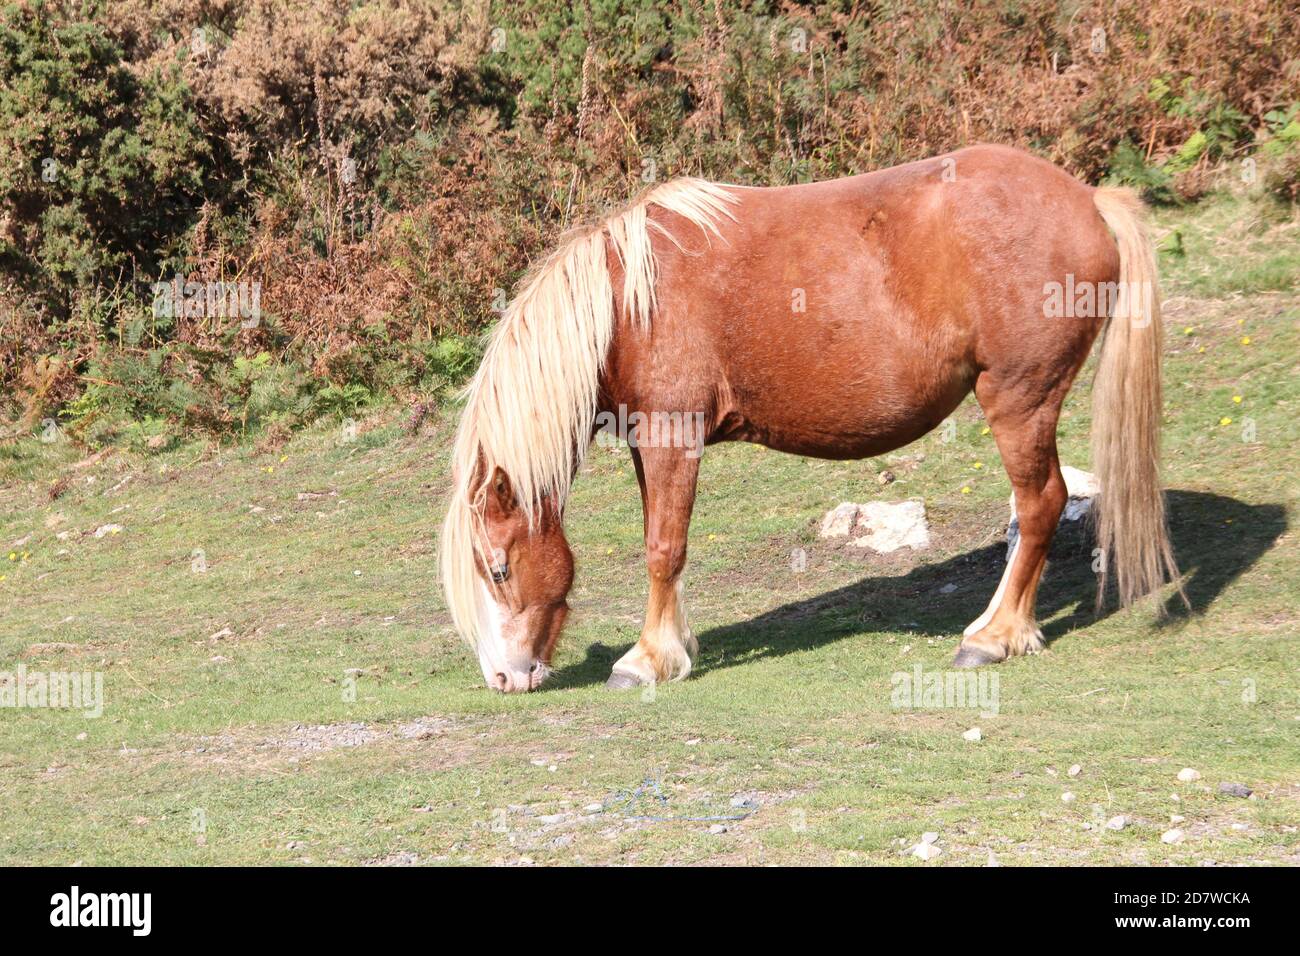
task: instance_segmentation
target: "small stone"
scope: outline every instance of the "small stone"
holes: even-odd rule
[[[1237,822],[1239,823],[1233,823],[1230,827],[1235,831],[1244,831],[1248,829],[1248,824]]]
[[[1057,777],[1058,773],[1054,767],[1050,767],[1045,768],[1046,775],[1053,777]]]
[[[722,834],[728,832],[728,828],[722,824],[713,824],[709,829],[710,834]]]
[[[1077,777],[1081,772],[1081,765],[1075,764],[1069,768],[1067,772],[1070,777]]]
[[[584,812],[593,813],[601,811],[604,806],[600,803],[591,803],[584,806]]]
[[[942,853],[941,849],[931,843],[921,843],[914,846],[910,851],[912,855],[924,861],[928,861],[937,857]]]
[[[1180,782],[1189,783],[1201,779],[1201,774],[1196,770],[1192,768],[1184,768],[1177,773],[1177,778]]]
[[[963,733],[962,735],[965,740],[972,742],[979,742],[982,738],[982,733],[980,727],[977,726],[970,729]]]
[[[951,594],[957,590],[957,585],[950,583],[948,583],[939,588],[939,594]]]
[[[1218,788],[1220,792],[1224,794],[1241,798],[1248,798],[1252,795],[1252,790],[1244,785],[1239,783],[1221,782]]]
[[[1092,823],[1085,820],[1082,824],[1082,829],[1090,831],[1094,828]]]
[[[1179,824],[1185,821],[1185,816],[1177,814],[1170,814],[1170,820],[1171,824]]]
[[[1185,836],[1184,831],[1178,828],[1172,828],[1161,835],[1161,842],[1167,844],[1177,844],[1182,842]]]
[[[542,815],[535,818],[538,822],[544,825],[552,825],[562,822],[565,818],[565,814],[554,814],[552,815]]]
[[[1063,803],[1071,803],[1075,801],[1076,797],[1074,793],[1069,791],[1062,792],[1061,799]]]
[[[936,843],[939,837],[939,833],[930,831],[923,833],[920,842],[923,844],[932,844]]]
[[[890,553],[904,547],[918,550],[930,547],[929,529],[923,502],[919,498],[900,502],[872,501],[858,507],[857,527],[867,533],[850,542],[857,547],[868,548],[879,553]]]
[[[98,527],[93,533],[93,538],[100,539],[111,534],[118,534],[125,529],[119,524],[106,524]]]
[[[986,863],[986,867],[998,867],[1001,865],[992,851],[989,851]]]
[[[819,534],[820,538],[837,537],[842,537],[850,534],[858,517],[859,505],[849,502],[843,502],[830,511],[824,516]]]
[[[1108,820],[1106,824],[1107,828],[1114,831],[1120,831],[1124,829],[1127,823],[1127,819],[1122,815],[1117,815]]]
[[[897,479],[894,473],[886,469],[880,472],[877,478],[878,483],[883,486],[892,483]]]

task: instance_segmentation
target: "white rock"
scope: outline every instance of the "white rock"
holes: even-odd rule
[[[928,861],[937,857],[942,853],[942,850],[933,844],[929,843],[920,843],[911,848],[911,855],[915,856],[924,861]]]
[[[979,742],[982,738],[982,734],[981,730],[978,726],[972,728],[965,732],[962,735],[965,740],[973,742]]]
[[[987,856],[986,866],[991,867],[999,867],[1000,865],[994,853],[990,851]]]
[[[920,842],[923,844],[932,844],[936,843],[939,837],[939,833],[930,831],[923,833]]]
[[[110,534],[117,534],[124,530],[122,525],[116,524],[105,524],[97,528],[93,533],[93,538],[100,539]]]
[[[1172,828],[1161,835],[1161,842],[1167,844],[1177,844],[1182,842],[1185,836],[1184,831],[1178,828]]]
[[[948,583],[939,588],[939,594],[951,594],[957,590],[957,585],[950,583]]]
[[[1181,823],[1185,821],[1185,817],[1183,815],[1175,814],[1170,814],[1170,822],[1173,824],[1177,824]]]
[[[859,505],[849,502],[843,502],[824,516],[819,534],[822,538],[846,536],[850,534],[858,518],[859,510]]]
[[[1063,464],[1061,471],[1066,484],[1068,498],[1060,519],[1061,523],[1081,520],[1090,512],[1094,499],[1100,492],[1099,484],[1094,474]],[[1019,536],[1019,525],[1016,510],[1014,491],[1010,498],[1010,519],[1007,531],[1007,554],[1008,560]]]
[[[584,806],[584,811],[590,813],[598,812],[603,809],[603,805],[600,803],[591,803]]]
[[[1070,777],[1077,777],[1081,772],[1081,765],[1075,764],[1069,768],[1067,772]]]
[[[875,501],[859,506],[857,528],[868,533],[852,540],[853,546],[869,548],[879,553],[889,553],[907,547],[917,550],[929,547],[930,542],[928,525],[923,502],[917,499],[894,503]]]
[[[1070,803],[1074,802],[1076,798],[1075,794],[1069,791],[1067,791],[1062,793],[1061,798],[1062,802],[1066,803]]]
[[[1127,823],[1127,819],[1121,815],[1116,815],[1106,822],[1106,826],[1109,830],[1120,831],[1124,829]]]
[[[1201,779],[1201,774],[1193,768],[1183,768],[1177,775],[1178,780],[1185,783],[1192,782]]]

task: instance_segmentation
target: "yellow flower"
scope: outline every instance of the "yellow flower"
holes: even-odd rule
[[[1241,339],[1241,343],[1243,346],[1247,346],[1251,344],[1251,340],[1250,336],[1246,336]]]
[[[16,561],[18,556],[16,552],[10,552],[7,558],[11,561]]]
[[[1194,330],[1192,326],[1188,326],[1183,329],[1185,335],[1192,335]]]
[[[1232,399],[1235,404],[1239,404],[1243,401],[1243,397],[1240,395],[1234,395]]]
[[[977,461],[972,464],[974,469],[978,470],[983,468],[983,464],[984,463]]]
[[[21,555],[21,560],[24,561],[28,560],[30,556],[30,552],[24,551]]]
[[[1205,346],[1202,346],[1198,348],[1198,353],[1203,353],[1207,350]]]
[[[279,460],[282,463],[286,461],[288,456],[286,455],[282,455]]]
[[[1233,422],[1231,418],[1226,416],[1220,419],[1220,425],[1225,426],[1229,425]]]
[[[990,433],[990,429],[987,425],[981,430],[981,435],[987,435]]]
[[[962,486],[960,493],[963,494],[970,494],[971,490],[970,486]]]
[[[274,472],[274,466],[268,466],[265,468],[265,472],[269,474]]]
[[[712,541],[716,539],[716,534],[710,533],[708,536],[708,540]]]

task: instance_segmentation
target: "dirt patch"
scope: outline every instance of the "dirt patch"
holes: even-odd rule
[[[477,725],[478,721],[429,715],[393,724],[354,722],[317,725],[295,725],[282,733],[270,736],[258,736],[253,732],[231,732],[194,738],[190,746],[180,751],[179,756],[194,763],[255,769],[278,762],[295,763],[302,759],[383,742],[423,741]],[[447,754],[455,754],[455,748],[448,748]]]

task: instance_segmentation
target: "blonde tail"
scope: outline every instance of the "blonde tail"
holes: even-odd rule
[[[1179,576],[1168,534],[1164,496],[1159,475],[1159,448],[1162,417],[1161,372],[1163,329],[1160,311],[1156,255],[1146,228],[1141,201],[1131,189],[1098,188],[1094,194],[1096,208],[1116,239],[1120,260],[1120,286],[1115,307],[1105,329],[1093,391],[1092,460],[1101,491],[1094,512],[1097,543],[1102,555],[1097,601],[1100,608],[1110,575],[1114,575],[1121,604],[1126,606]]]

